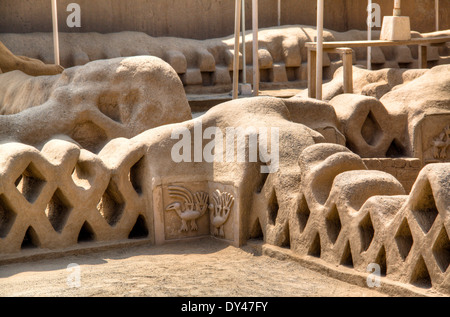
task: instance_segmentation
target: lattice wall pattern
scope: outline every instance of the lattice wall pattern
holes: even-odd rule
[[[0,145],[0,226],[0,253],[13,253],[25,248],[38,247],[44,249],[60,249],[87,241],[111,241],[132,238],[152,238],[149,234],[151,220],[148,213],[142,187],[143,162],[145,158],[144,148],[109,156],[100,157],[80,148],[76,145],[63,140],[53,139],[46,144],[40,152],[34,147],[16,143],[8,143]]]
[[[349,267],[365,273],[370,262],[379,264],[383,275],[390,279],[450,295],[450,163],[431,164],[422,169],[409,195],[406,195],[401,183],[388,173],[367,170],[361,158],[343,146],[323,143],[311,146],[304,150],[299,160],[301,175],[290,175],[301,180],[297,195],[289,195],[277,179],[277,174],[270,174],[261,190],[256,196],[253,209],[263,210],[258,213],[259,226],[255,226],[255,221],[250,221],[249,237],[263,234],[267,243],[290,248],[300,255],[315,257],[332,264]],[[145,180],[150,178],[145,168],[148,164],[145,145],[121,146],[95,155],[66,140],[54,139],[45,144],[41,150],[20,143],[7,143],[0,145],[0,254],[17,253],[24,249],[35,247],[46,249],[59,250],[88,241],[120,241],[133,238],[145,238],[153,242],[153,207],[147,194],[152,192]]]
[[[377,263],[380,267],[382,275],[389,279],[416,286],[425,289],[431,289],[450,295],[450,163],[431,164],[424,167],[420,173],[409,195],[405,195],[401,184],[389,174],[379,171],[370,171],[365,168],[360,158],[342,146],[327,144],[316,144],[304,150],[300,162],[302,178],[298,200],[289,206],[290,210],[285,213],[282,209],[287,207],[281,204],[274,207],[274,198],[280,190],[274,175],[269,176],[259,196],[265,199],[267,208],[257,219],[262,226],[266,243],[282,246],[289,246],[291,250],[300,255],[318,258],[334,265],[350,267],[360,272],[367,272],[367,268],[370,263]]]

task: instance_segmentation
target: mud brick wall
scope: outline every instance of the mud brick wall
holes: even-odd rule
[[[369,170],[377,170],[386,172],[392,175],[398,179],[404,187],[407,192],[410,191],[422,167],[420,160],[415,158],[364,158],[363,160],[365,164]]]

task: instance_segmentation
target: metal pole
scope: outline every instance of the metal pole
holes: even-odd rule
[[[258,0],[252,0],[252,21],[253,43],[253,47],[252,51],[253,55],[252,60],[253,58],[253,96],[258,96],[259,92],[259,84],[260,76],[259,72],[258,41]]]
[[[372,0],[368,0],[368,5],[367,9],[368,15],[367,21],[368,29],[368,41],[371,41],[372,39]],[[370,70],[372,69],[371,66],[372,51],[372,47],[368,46],[367,49],[367,69]]]
[[[322,100],[322,93],[323,67],[322,69],[323,63],[323,20],[324,0],[317,0],[317,50],[316,73],[316,99]]]
[[[54,52],[54,60],[55,64],[60,65],[59,43],[58,27],[57,8],[57,4],[56,0],[52,0],[51,2],[52,8],[52,16],[53,32]]]
[[[281,0],[278,0],[278,5],[277,9],[278,17],[278,26],[282,25],[281,24]]]
[[[245,37],[246,27],[245,20],[246,16],[245,11],[245,0],[242,0],[242,37],[243,49],[242,53],[243,57],[243,68],[242,72],[243,72],[242,78],[242,82],[245,84],[247,83],[246,76],[246,42]]]
[[[233,86],[232,99],[236,99],[238,98],[239,76],[239,51],[240,31],[241,9],[241,0],[235,0],[235,28],[234,33],[235,39],[234,50],[234,54],[233,77]]]
[[[435,17],[436,27],[436,31],[439,31],[439,0],[435,0]]]

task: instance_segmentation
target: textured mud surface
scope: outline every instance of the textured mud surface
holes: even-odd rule
[[[330,278],[305,268],[291,261],[282,261],[265,256],[256,256],[243,249],[236,248],[212,239],[203,239],[195,241],[176,243],[158,247],[152,246],[143,246],[131,248],[127,250],[112,250],[99,253],[54,259],[41,260],[36,262],[5,265],[0,268],[0,296],[140,296],[266,296],[270,297],[287,296],[291,297],[304,296],[384,296],[373,289],[359,287]],[[80,287],[70,287],[71,275],[74,271],[68,271],[67,266],[72,263],[80,264]]]

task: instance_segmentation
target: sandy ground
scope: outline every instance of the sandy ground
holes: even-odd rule
[[[138,246],[126,249],[117,249],[96,253],[53,259],[45,259],[30,263],[11,264],[0,266],[0,296],[31,297],[51,296],[57,297],[140,296],[179,297],[189,296],[228,297],[287,297],[315,297],[360,296],[371,297],[384,295],[372,289],[359,287],[330,278],[305,268],[293,261],[282,261],[265,256],[254,255],[247,248],[240,249],[210,238],[192,241],[172,243],[161,246]],[[79,265],[78,269],[67,269],[72,262]]]

